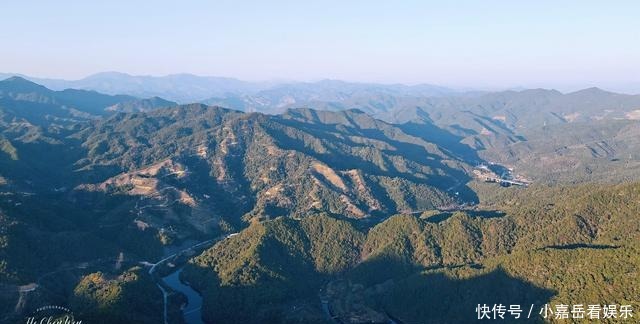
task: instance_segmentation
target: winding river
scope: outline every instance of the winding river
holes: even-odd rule
[[[187,297],[187,305],[182,310],[184,321],[188,324],[204,324],[201,311],[202,305],[202,298],[199,293],[186,284],[179,280],[180,274],[184,268],[179,268],[178,270],[167,276],[162,278],[162,281],[172,289],[183,294]]]

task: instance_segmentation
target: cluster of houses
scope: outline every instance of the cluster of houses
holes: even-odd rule
[[[525,178],[518,175],[514,178],[511,173],[513,169],[509,167],[508,171],[501,175],[499,175],[493,171],[492,171],[490,167],[484,164],[480,164],[473,170],[473,174],[479,179],[485,182],[497,183],[504,187],[508,187],[512,185],[523,186],[528,186],[531,182]]]

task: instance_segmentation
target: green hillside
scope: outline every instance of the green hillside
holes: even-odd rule
[[[205,319],[211,321],[276,322],[297,319],[294,309],[306,307],[310,322],[322,316],[318,297],[328,293],[329,304],[344,322],[350,322],[366,314],[393,317],[407,323],[436,321],[451,322],[472,321],[475,317],[474,307],[479,303],[506,303],[541,306],[546,303],[613,303],[639,305],[640,291],[636,287],[640,257],[637,243],[640,233],[639,210],[640,184],[602,187],[589,185],[572,188],[535,188],[517,193],[510,192],[487,206],[500,209],[478,209],[449,213],[426,213],[421,216],[397,215],[369,229],[358,229],[344,222],[320,215],[306,218],[300,221],[284,218],[252,225],[237,236],[224,240],[191,261],[186,279],[205,295]],[[334,294],[341,287],[349,287],[342,294]]]
[[[181,268],[183,279],[204,296],[202,315],[207,322],[280,323],[322,323],[333,317],[344,323],[377,323],[472,322],[478,303],[610,303],[638,305],[639,213],[637,96],[618,95],[595,89],[566,94],[542,89],[426,98],[429,87],[374,87],[332,82],[285,87],[247,99],[246,105],[283,100],[289,91],[296,91],[296,100],[314,102],[334,111],[283,107],[280,114],[249,113],[201,104],[178,105],[159,98],[143,99],[78,90],[54,91],[16,77],[0,83],[0,322],[13,322],[47,304],[70,306],[87,321],[158,323],[163,318],[164,298],[158,285],[167,291],[168,321],[179,321],[185,297],[158,279]],[[529,186],[510,186],[480,181],[481,162],[502,178],[521,174],[533,181]],[[371,117],[375,111],[384,111],[385,121]],[[349,87],[350,95],[343,95],[340,87]]]

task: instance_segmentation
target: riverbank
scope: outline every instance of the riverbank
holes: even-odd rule
[[[183,315],[183,318],[186,324],[203,324],[201,308],[202,308],[202,296],[190,286],[180,280],[180,275],[183,270],[183,266],[176,271],[169,275],[162,278],[162,281],[173,290],[184,295],[187,299],[186,304],[181,307],[181,311]]]
[[[200,295],[188,286],[182,284],[179,279],[179,274],[189,257],[224,239],[229,236],[221,236],[216,238],[200,242],[179,250],[173,250],[172,253],[150,266],[148,273],[153,279],[156,284],[163,294],[163,320],[164,324],[169,324],[169,298],[171,294],[175,292],[186,295],[187,301],[187,307],[189,307],[189,298],[191,295],[191,303],[201,305],[196,308],[199,310],[202,303]],[[191,313],[187,314],[184,310],[181,311],[184,321],[189,324],[202,324],[201,313],[193,308]],[[169,278],[170,284],[165,281],[165,278]],[[197,300],[198,296],[200,299],[199,303]],[[193,290],[192,294],[189,290]]]

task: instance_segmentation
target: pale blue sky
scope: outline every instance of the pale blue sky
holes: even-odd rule
[[[245,1],[16,1],[0,2],[0,72],[15,72],[44,77],[79,78],[99,71],[118,71],[134,74],[160,75],[183,72],[205,75],[227,76],[250,80],[284,79],[311,80],[330,78],[354,81],[425,83],[473,87],[540,86],[553,87],[591,85],[640,84],[640,1],[480,1]]]

